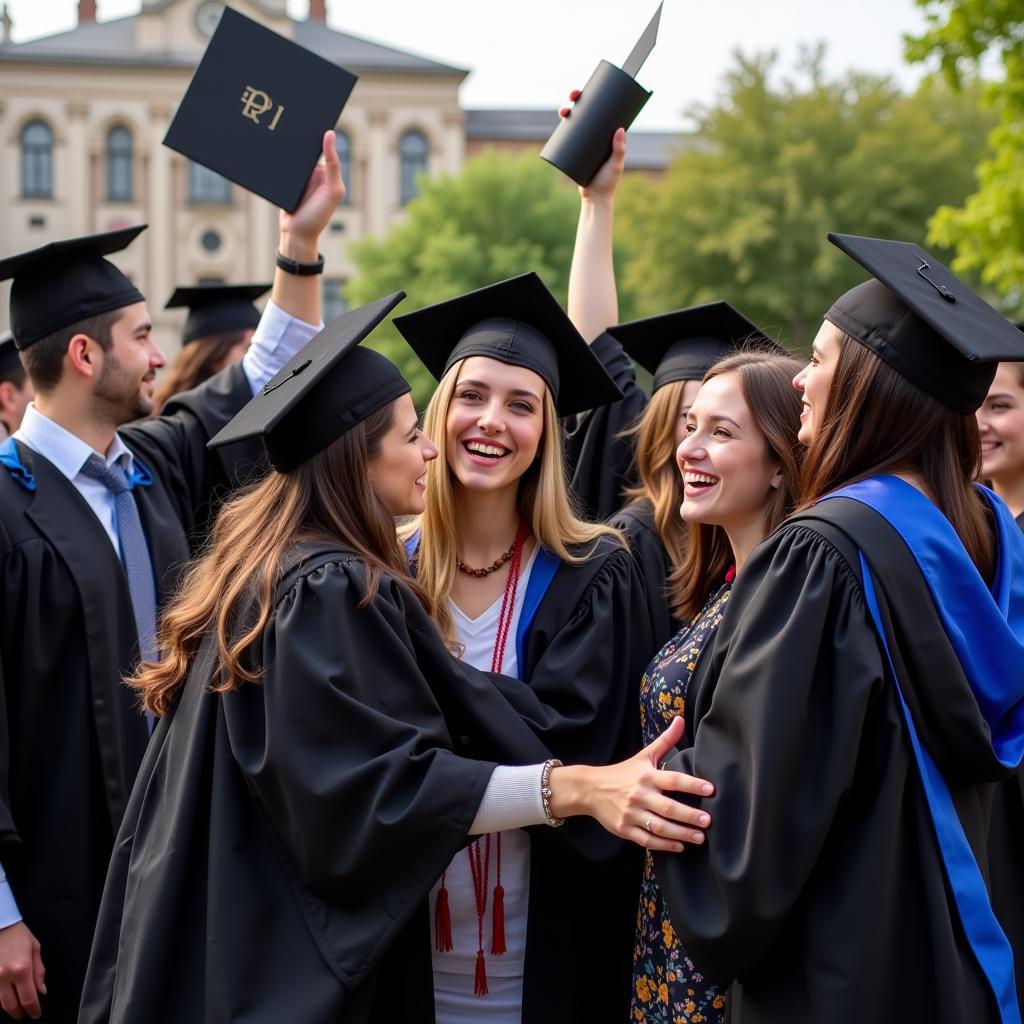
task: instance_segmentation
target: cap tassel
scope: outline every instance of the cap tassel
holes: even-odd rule
[[[474,989],[475,996],[484,996],[489,994],[487,979],[484,951],[480,949],[477,954]]]
[[[491,954],[496,955],[503,955],[506,951],[504,912],[504,888],[499,884],[495,886],[493,893]]]
[[[440,952],[448,952],[453,950],[452,926],[448,894],[443,875],[441,885],[438,891],[435,904],[435,947]]]

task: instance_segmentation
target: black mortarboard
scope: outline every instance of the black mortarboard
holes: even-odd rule
[[[866,347],[912,383],[953,410],[963,413],[973,413],[983,402],[994,377],[998,361],[1024,361],[1024,336],[936,259],[915,244],[830,233],[828,239],[872,274],[874,279],[858,285],[839,298],[824,317]]]
[[[431,373],[439,380],[454,363],[470,356],[484,356],[532,370],[544,380],[552,394],[559,414],[565,417],[622,398],[619,389],[537,274],[530,272],[395,318],[393,322]]]
[[[772,348],[783,354],[785,350],[769,339],[763,331],[726,301],[717,301],[607,328],[607,332],[620,342],[627,353],[653,376],[652,389],[656,391],[663,386],[676,381],[701,380],[712,365],[734,352],[746,342],[755,342],[761,348]]]
[[[261,314],[252,303],[272,288],[271,283],[238,285],[204,284],[176,288],[164,308],[189,308],[189,313],[183,332],[182,343],[186,344],[196,339],[232,331],[238,331],[257,327]]]
[[[147,226],[141,225],[100,234],[53,242],[28,252],[0,260],[0,280],[13,279],[10,296],[10,322],[16,345],[22,349],[62,328],[92,316],[118,309],[144,300],[142,294],[125,274],[103,257],[126,248]]]
[[[207,445],[211,448],[261,436],[272,466],[283,473],[296,468],[359,423],[411,389],[396,367],[383,355],[359,345],[406,295],[399,292],[338,316],[313,337]]]
[[[568,115],[561,119],[539,155],[582,186],[588,185],[611,153],[614,133],[619,127],[628,128],[651,96],[634,78],[655,44],[661,11],[660,4],[654,16],[621,68],[602,60],[576,99]]]
[[[324,132],[333,129],[358,77],[231,9],[226,7],[165,137],[164,144],[290,212],[296,208],[320,154]]]
[[[7,374],[16,369],[21,368],[21,364],[17,348],[14,342],[13,336],[10,332],[0,333],[0,376]]]

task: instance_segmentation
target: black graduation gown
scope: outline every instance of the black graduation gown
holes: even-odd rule
[[[176,706],[158,725],[125,815],[106,886],[82,1003],[81,1024],[179,1024],[185,1022],[268,1024],[340,1024],[433,1021],[427,894],[464,842],[495,763],[455,756],[455,747],[516,748],[528,764],[548,755],[487,679],[452,659],[422,607],[405,587],[386,575],[374,600],[366,607],[363,565],[352,553],[330,548],[297,550],[276,591],[274,612],[252,654],[266,669],[262,681],[225,694],[210,692],[213,643],[203,644]],[[460,704],[460,726],[471,731],[458,742],[443,715]]]
[[[0,465],[0,858],[25,921],[40,942],[49,993],[43,1000],[45,1022],[74,1021],[110,850],[148,740],[146,724],[120,680],[137,662],[137,640],[126,579],[115,551],[95,514],[71,483],[46,458],[15,442],[24,473],[13,473]],[[152,483],[133,490],[150,548],[160,603],[168,597],[189,554],[186,533],[196,525],[192,510],[202,506],[225,480],[218,462],[202,457],[209,430],[184,408],[167,416],[125,428],[121,436],[153,475]],[[252,395],[239,366],[231,374],[236,412]]]
[[[994,797],[988,845],[990,874],[994,909],[1013,950],[1019,1002],[1024,1006],[1024,766],[1009,779],[999,784]],[[1015,520],[1024,531],[1024,512]]]
[[[610,518],[609,524],[623,532],[627,539],[644,585],[644,595],[650,619],[656,651],[674,636],[683,625],[672,614],[668,589],[668,578],[672,571],[669,556],[655,528],[653,507],[648,500],[642,499],[630,503]]]
[[[739,1023],[910,1021],[950,1024],[994,1020],[995,1002],[967,944],[946,887],[944,871],[895,689],[864,601],[857,547],[866,552],[899,678],[920,738],[947,779],[966,835],[982,867],[993,782],[1006,774],[991,749],[989,731],[930,599],[930,592],[902,539],[872,508],[838,497],[787,523],[754,552],[735,584],[712,650],[699,665],[690,689],[687,740],[694,745],[670,758],[670,766],[711,779],[717,794],[704,803],[714,819],[705,844],[676,857],[655,854],[656,871],[678,933],[698,969],[732,987],[732,1020]]]
[[[604,521],[622,506],[624,491],[637,484],[632,441],[620,435],[637,422],[647,405],[648,397],[637,384],[635,369],[619,342],[609,334],[603,333],[590,346],[624,394],[621,400],[566,419],[564,445],[565,460],[571,488],[581,504],[583,513],[594,520]]]

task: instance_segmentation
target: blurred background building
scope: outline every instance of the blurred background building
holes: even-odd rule
[[[267,203],[160,144],[224,5],[214,0],[143,0],[137,15],[98,21],[96,0],[79,0],[77,28],[21,43],[11,43],[11,22],[4,7],[0,45],[0,136],[5,142],[0,160],[0,255],[23,251],[52,240],[145,222],[150,229],[116,261],[140,286],[149,301],[157,339],[168,355],[176,353],[184,312],[161,309],[175,285],[206,281],[243,282],[271,279],[278,212]],[[346,248],[354,239],[387,234],[416,194],[418,176],[457,173],[467,158],[489,147],[506,151],[539,150],[558,118],[552,110],[463,110],[458,91],[469,71],[340,32],[327,26],[326,0],[310,0],[307,19],[290,19],[284,0],[232,0],[236,9],[360,76],[338,126],[337,142],[348,192],[323,242],[327,271],[323,279],[325,320],[345,310],[345,284],[353,270]],[[662,174],[686,137],[670,133],[632,133],[627,170],[652,177]],[[7,284],[0,286],[0,331],[8,327]]]

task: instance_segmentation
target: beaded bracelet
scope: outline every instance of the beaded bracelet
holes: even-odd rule
[[[552,813],[549,802],[553,794],[550,785],[550,776],[553,769],[564,766],[559,759],[550,759],[543,764],[541,782],[541,792],[543,808],[548,825],[553,828],[563,826],[566,819],[555,817]]]

